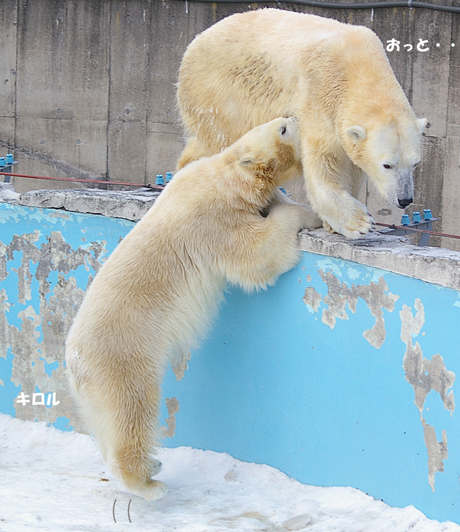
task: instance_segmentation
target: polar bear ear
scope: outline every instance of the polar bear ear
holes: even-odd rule
[[[239,164],[244,167],[249,167],[255,165],[257,161],[256,160],[256,156],[251,153],[247,153],[241,157],[239,161]]]
[[[417,119],[417,122],[419,127],[419,131],[422,132],[428,124],[428,120],[425,118],[420,118],[422,119]]]
[[[366,137],[367,136],[365,128],[364,128],[360,126],[357,125],[349,127],[346,131],[347,135],[351,138],[354,143],[357,143],[363,141]]]

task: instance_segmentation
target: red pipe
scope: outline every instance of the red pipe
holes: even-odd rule
[[[138,183],[130,183],[111,181],[72,178],[52,177],[33,176],[31,175],[6,173],[7,172],[0,172],[0,175],[33,179],[80,182],[87,183],[111,185],[142,187],[146,187],[156,189],[164,189],[164,185],[152,185],[150,184],[146,185]],[[432,235],[460,239],[459,235],[446,234],[437,232],[419,229],[407,226],[403,226],[391,224],[380,223],[376,222],[375,225],[383,226],[394,229],[402,229],[409,230],[412,232],[426,233]]]
[[[375,225],[377,225],[387,227],[393,229],[403,229],[407,230],[411,232],[415,232],[426,233],[432,235],[453,238],[460,239],[459,235],[446,234],[438,232],[431,231],[419,229],[414,228],[410,226],[405,226],[390,224],[380,223],[376,222]]]
[[[31,176],[33,175],[16,174],[4,172],[0,172],[0,175],[33,179],[51,180],[62,181],[81,182],[86,183],[116,185],[128,186],[143,187],[162,189],[164,189],[164,185],[147,185],[136,183],[130,183],[110,181],[99,180],[83,179],[73,178],[53,177]]]

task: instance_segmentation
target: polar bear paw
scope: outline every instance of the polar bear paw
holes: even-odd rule
[[[143,498],[147,500],[157,500],[163,498],[167,493],[167,488],[165,484],[159,481],[155,480],[150,480],[131,486],[127,486],[130,492]]]
[[[371,231],[375,229],[375,224],[373,219],[366,207],[356,200],[357,206],[353,209],[352,214],[348,219],[333,220],[328,217],[323,219],[323,225],[324,229],[330,232],[335,232],[341,234],[350,239],[357,239],[363,237]]]
[[[352,239],[356,239],[361,237],[367,234],[371,231],[375,229],[375,225],[374,221],[372,217],[365,207],[365,210],[361,209],[356,209],[353,216],[350,220],[345,226],[343,234],[348,238]]]

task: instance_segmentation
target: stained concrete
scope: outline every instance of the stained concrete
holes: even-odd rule
[[[301,250],[353,261],[365,265],[389,271],[443,286],[456,290],[460,290],[460,252],[442,248],[412,246],[406,237],[390,236],[375,232],[356,240],[348,240],[340,235],[327,233],[323,228],[308,232],[304,231],[301,236]]]
[[[135,221],[139,221],[154,203],[160,192],[151,188],[141,188],[131,191],[108,191],[92,189],[66,190],[38,190],[26,192],[18,197],[18,204],[25,206],[34,207],[60,209],[68,211],[103,215]]]
[[[422,247],[411,245],[409,238],[402,236],[392,236],[388,234],[373,232],[357,240],[349,240],[341,235],[328,233],[323,228],[310,231],[303,231],[300,238],[301,250],[353,261],[365,265],[393,272],[450,288],[460,291],[460,252],[442,248],[432,247],[432,240],[430,246]],[[50,208],[122,218],[133,221],[138,221],[154,203],[160,192],[150,188],[141,188],[131,191],[104,191],[95,189],[65,190],[47,190],[29,191],[19,196],[16,201],[20,205],[29,207]],[[313,294],[306,294],[307,300],[312,301]],[[10,185],[7,193],[15,194]]]

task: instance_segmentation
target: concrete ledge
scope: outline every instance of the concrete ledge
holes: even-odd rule
[[[68,211],[102,215],[111,217],[127,219],[133,221],[139,221],[154,203],[160,192],[149,188],[140,188],[135,190],[125,191],[110,191],[90,189],[62,190],[42,190],[30,191],[20,196],[17,200],[18,204],[29,207],[35,207],[61,209]]]
[[[382,269],[453,289],[460,290],[460,252],[451,251],[444,248],[422,247],[410,245],[408,239],[404,237],[390,236],[375,232],[356,240],[349,240],[340,235],[330,234],[321,228],[313,231],[306,231],[301,234],[301,249],[305,251],[350,260],[364,265]]]
[[[0,183],[0,202],[16,203],[16,200],[19,198],[20,194],[16,193],[12,184],[10,183]]]
[[[376,232],[356,240],[349,240],[340,235],[330,234],[322,229],[302,232],[301,245],[303,251],[349,260],[368,266],[378,268],[449,288],[460,291],[460,253],[442,248],[412,246],[407,237],[393,236]],[[154,203],[160,192],[149,188],[142,188],[131,191],[108,191],[92,189],[62,190],[42,190],[26,192],[16,199],[10,194],[16,194],[7,186],[10,197],[4,201],[16,202],[20,205],[31,207],[62,209],[67,211],[94,214],[137,221],[143,216]]]

